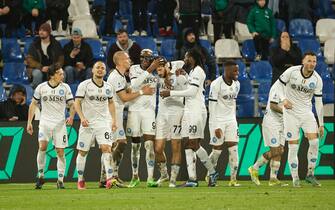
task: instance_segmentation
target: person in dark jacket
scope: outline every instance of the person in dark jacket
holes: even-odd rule
[[[197,49],[201,54],[203,62],[203,64],[205,64],[206,77],[206,86],[208,86],[211,82],[212,81],[216,79],[216,63],[215,58],[211,55],[210,54],[207,49],[200,45],[198,37],[195,34],[192,28],[188,28],[184,29],[184,40],[183,45],[180,51],[180,53],[178,59],[183,59],[186,53],[192,49]]]
[[[119,0],[106,0],[105,11],[106,15],[105,16],[105,26],[104,33],[106,36],[110,36],[115,35],[115,33],[113,27],[114,16],[117,11],[118,11],[119,7]]]
[[[299,47],[292,43],[292,40],[288,32],[282,32],[279,39],[278,40],[278,46],[270,48],[270,59],[269,59],[273,69],[272,78],[272,85],[276,81],[283,72],[290,67],[293,66],[301,64],[302,58],[302,53]]]
[[[173,31],[172,29],[174,17],[174,10],[176,6],[176,1],[174,0],[157,0],[157,15],[158,20],[159,34],[161,36],[169,36],[173,35]]]
[[[132,14],[134,25],[134,31],[132,35],[135,36],[139,36],[139,35],[143,36],[147,36],[147,30],[148,10],[148,2],[151,0],[131,0],[132,2]]]
[[[51,31],[51,26],[47,23],[45,23],[40,26],[39,33],[39,37],[36,38],[30,46],[26,57],[27,71],[28,75],[32,79],[31,85],[34,89],[39,84],[46,80],[47,73],[50,65],[55,64],[60,65],[58,66],[63,66],[64,61],[64,57],[62,48],[60,44],[54,37],[50,35]]]
[[[45,9],[44,0],[23,0],[23,23],[26,29],[26,35],[31,35],[35,33],[37,34],[40,26],[43,22],[45,17],[44,18],[45,13]],[[32,28],[32,24],[33,20],[36,24],[35,25],[35,31],[37,32],[34,32]]]
[[[78,28],[74,28],[72,31],[72,40],[64,46],[63,50],[64,52],[64,69],[65,73],[64,75],[64,79],[66,83],[71,84],[77,81],[81,82],[92,77],[92,73],[91,69],[93,65],[93,55],[92,50],[89,44],[82,40],[82,31]]]
[[[28,111],[29,107],[26,103],[26,92],[25,88],[20,85],[14,85],[11,89],[10,93],[10,97],[5,101],[4,102],[0,102],[0,118],[1,120],[12,121],[26,121],[28,118]]]
[[[219,39],[220,39],[222,35],[222,31],[224,34],[226,39],[231,39],[233,34],[234,34],[234,25],[235,21],[236,11],[234,4],[234,0],[211,0],[212,16],[212,20],[214,31],[214,43]]]
[[[276,37],[276,25],[274,17],[271,10],[267,8],[267,4],[266,0],[256,0],[256,4],[251,10],[248,15],[247,24],[249,31],[252,35],[254,41],[257,54],[256,60],[267,60],[269,53],[269,46],[271,42],[273,42]]]
[[[62,21],[62,29],[63,31],[58,35],[66,35],[66,31],[68,23],[68,16],[69,18],[68,8],[70,4],[70,0],[46,0],[46,14],[48,14],[48,18],[49,20],[50,18],[52,27],[53,35],[56,35],[57,28],[59,21]]]
[[[116,51],[124,51],[128,53],[132,62],[132,64],[140,64],[140,54],[142,49],[141,48],[138,44],[129,39],[127,31],[123,29],[120,29],[117,33],[117,41],[112,45],[108,51],[107,60],[107,64],[110,69],[114,69],[115,68],[115,64],[113,61],[113,57]]]
[[[1,1],[0,2],[0,24],[4,24],[6,25],[5,32],[5,36],[8,37],[12,36],[15,30],[18,28],[21,21],[21,0],[3,0]],[[0,35],[3,36],[3,34]]]

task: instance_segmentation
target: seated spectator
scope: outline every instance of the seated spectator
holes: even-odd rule
[[[47,18],[51,20],[52,32],[53,35],[58,35],[65,36],[68,23],[68,16],[69,18],[68,8],[70,4],[70,0],[46,0],[46,13],[48,16]],[[57,33],[58,25],[61,20],[62,22],[62,30],[59,34]]]
[[[147,27],[148,11],[148,2],[151,0],[131,0],[132,2],[132,15],[134,26],[134,31],[132,35],[135,36],[147,36],[147,30],[146,32]]]
[[[104,33],[106,36],[110,36],[115,35],[115,32],[113,28],[114,16],[117,11],[118,11],[119,7],[119,0],[106,0],[105,11],[106,14],[105,19],[105,28]]]
[[[299,47],[292,43],[292,40],[288,33],[289,32],[282,32],[279,39],[278,40],[278,45],[270,49],[270,57],[269,59],[273,69],[272,80],[272,84],[275,84],[274,83],[285,70],[291,66],[300,65],[302,60],[302,53]]]
[[[18,27],[19,27],[21,15],[21,0],[3,0],[1,1],[0,2],[0,24],[4,24],[6,25],[5,32],[5,36],[7,37],[11,37]],[[1,37],[3,37],[2,30],[0,36]]]
[[[14,86],[13,86],[10,93],[10,97],[6,101],[2,102],[0,102],[0,118],[1,120],[12,121],[26,121],[28,118],[28,110],[29,108],[27,104],[26,106],[26,92],[25,88],[20,85],[16,85]]]
[[[235,7],[233,1],[227,0],[211,0],[212,16],[212,20],[214,31],[214,43],[219,39],[222,37],[222,30],[224,34],[226,39],[231,39],[233,34],[234,34],[234,28],[236,12]]]
[[[64,77],[65,82],[70,84],[76,81],[81,82],[92,77],[92,73],[91,69],[93,65],[93,55],[92,50],[89,44],[85,42],[82,38],[82,33],[80,29],[74,28],[72,32],[72,40],[64,46],[64,66],[65,75],[64,73],[65,79]]]
[[[208,50],[200,45],[198,38],[195,34],[192,28],[186,28],[184,31],[184,38],[183,45],[178,56],[177,55],[177,59],[183,59],[186,53],[192,49],[196,48],[201,54],[203,59],[203,63],[207,65],[207,69],[203,69],[206,71],[207,78],[206,82],[206,86],[208,86],[216,77],[216,62],[214,57],[209,54]]]
[[[28,35],[37,34],[40,26],[43,22],[44,21],[45,9],[44,0],[23,0],[23,18],[22,20],[24,25],[26,29],[26,35]],[[35,31],[33,31],[32,26],[32,22],[34,21],[35,23]]]
[[[159,34],[161,36],[169,36],[173,35],[172,26],[173,26],[174,14],[174,10],[176,6],[176,1],[174,0],[158,0],[157,3],[157,15],[158,20]]]
[[[266,0],[256,0],[256,3],[249,13],[248,15],[247,24],[249,31],[252,35],[254,41],[257,54],[256,60],[268,60],[270,42],[273,42],[276,37],[276,23],[273,15],[271,10],[267,8]]]
[[[64,61],[64,57],[62,48],[60,44],[54,37],[50,35],[51,31],[51,26],[47,23],[45,23],[40,26],[39,31],[39,37],[36,38],[30,46],[26,57],[27,71],[28,75],[32,81],[31,85],[34,89],[39,84],[46,80],[47,73],[50,65],[58,63],[58,65],[63,66]]]
[[[124,51],[128,53],[132,62],[132,64],[140,64],[140,59],[141,47],[136,43],[130,39],[129,39],[127,31],[123,29],[120,29],[117,33],[117,40],[110,48],[107,57],[107,64],[110,69],[114,69],[115,68],[115,64],[113,61],[113,57],[116,51]]]

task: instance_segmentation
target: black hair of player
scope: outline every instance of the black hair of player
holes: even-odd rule
[[[56,74],[59,69],[61,69],[61,66],[57,64],[52,64],[49,68],[48,73],[48,77],[49,79]]]
[[[313,56],[317,57],[315,53],[312,51],[306,51],[303,55],[303,59],[307,56]]]
[[[203,60],[202,54],[201,53],[198,49],[194,48],[190,49],[192,50],[187,51],[187,55],[191,57],[192,57],[195,62],[195,66],[199,66],[203,69],[204,69]]]
[[[227,67],[237,66],[237,63],[233,60],[229,60],[225,61],[223,65],[224,67],[225,70]]]

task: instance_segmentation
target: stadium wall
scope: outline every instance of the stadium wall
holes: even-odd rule
[[[38,124],[34,124],[34,135],[31,136],[25,132],[26,122],[0,122],[0,183],[17,182],[34,182],[36,175],[36,157],[38,146],[37,136],[38,132]],[[249,179],[247,168],[255,162],[256,160],[266,149],[263,144],[261,132],[261,118],[252,118],[248,119],[239,119],[239,132],[240,136],[239,147],[240,164],[238,174],[238,179]],[[325,118],[325,136],[320,142],[319,157],[315,174],[320,178],[335,178],[334,169],[335,164],[334,143],[334,127],[335,117]],[[65,175],[65,181],[76,181],[77,175],[75,168],[76,154],[77,156],[76,145],[78,134],[79,122],[75,122],[74,127],[68,127],[69,141],[69,147],[65,149],[67,165]],[[100,153],[97,147],[93,147],[88,156],[85,172],[85,177],[87,181],[98,181],[100,173]],[[45,179],[56,180],[57,176],[56,165],[56,154],[51,143],[48,144],[47,154]],[[300,143],[299,156],[299,174],[302,179],[305,175],[307,170],[307,162],[306,157],[308,146],[308,141],[304,138]],[[127,181],[131,179],[130,145],[128,145],[123,159],[119,171],[120,178]],[[228,153],[227,148],[225,148],[218,162],[218,169],[220,173],[220,179],[228,179],[230,172],[228,162]],[[279,174],[279,178],[284,179],[290,179],[290,174],[287,162],[287,148],[286,146]],[[146,171],[145,156],[141,154],[140,169],[139,173],[141,180],[146,180]],[[185,164],[185,159],[184,152],[182,152],[183,158],[179,180],[186,180],[188,176]],[[204,166],[198,160],[197,167],[198,180],[203,180],[206,174]],[[269,167],[264,167],[259,171],[261,179],[267,179],[269,174]],[[210,154],[211,149],[208,144],[209,134],[206,127],[206,139],[201,143]],[[168,142],[166,150],[168,161],[170,161],[170,145]],[[155,178],[159,177],[158,171],[155,168]],[[145,149],[142,145],[141,152],[144,155]],[[300,136],[303,137],[302,131]]]

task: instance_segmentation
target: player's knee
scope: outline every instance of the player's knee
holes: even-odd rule
[[[140,138],[141,137],[132,137],[131,140],[132,138],[132,143],[141,143]]]
[[[279,150],[279,154],[280,156],[284,154],[284,147],[282,146],[280,146]]]
[[[57,156],[62,157],[64,156],[64,149],[62,148],[56,148]]]
[[[85,157],[86,156],[88,152],[79,150],[78,152],[78,156],[79,154],[80,156]]]

